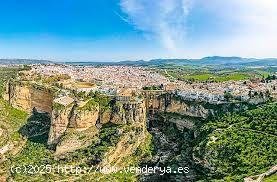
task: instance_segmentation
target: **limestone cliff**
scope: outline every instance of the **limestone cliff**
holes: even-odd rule
[[[146,109],[144,101],[140,101],[136,102],[122,102],[124,103],[119,102],[114,105],[110,123],[121,124],[125,125],[121,129],[121,136],[119,140],[114,147],[113,147],[106,153],[104,158],[100,165],[103,166],[109,166],[112,164],[119,167],[126,165],[126,161],[124,159],[131,156],[137,149],[141,145],[145,142],[147,136],[146,123]]]
[[[101,124],[105,124],[109,122],[110,122],[111,118],[111,115],[112,111],[110,107],[109,109],[103,110],[102,109],[99,113],[99,123]]]
[[[161,93],[163,94],[159,95],[158,96],[156,92],[152,93],[155,95],[151,95],[151,91],[150,93],[147,93],[146,102],[147,107],[149,114],[153,114],[159,112],[178,113],[178,114],[187,116],[203,118],[207,118],[212,111],[208,108],[204,107],[204,103],[188,102],[176,96],[175,94],[171,93]]]
[[[147,109],[143,100],[128,102],[116,101],[111,103],[109,107],[102,108],[99,104],[92,99],[82,102],[76,101],[72,98],[66,96],[54,99],[54,97],[50,90],[42,86],[29,82],[7,82],[3,98],[9,102],[14,107],[31,113],[35,109],[36,111],[49,113],[51,116],[51,125],[48,140],[48,144],[52,146],[56,146],[60,153],[72,150],[87,145],[84,143],[78,142],[76,137],[76,142],[73,142],[74,139],[67,136],[81,132],[86,133],[89,129],[99,127],[103,124],[107,123],[111,123],[125,125],[141,125],[145,126]]]
[[[53,109],[51,120],[51,125],[49,134],[48,143],[49,145],[53,145],[57,144],[64,133],[67,129],[69,125],[69,121],[72,113],[72,109],[74,108],[74,104],[73,103],[67,106],[64,106],[56,104],[56,108],[55,106]]]
[[[138,102],[115,102],[117,103],[113,106],[111,116],[110,122],[117,124],[129,124],[145,122],[146,120],[146,110],[145,103],[142,101]]]
[[[92,101],[90,100],[88,101],[83,103],[77,106],[72,110],[72,114],[70,117],[70,123],[69,127],[79,129],[86,129],[96,125],[96,121],[98,120],[99,116],[99,104],[97,103],[92,103]]]
[[[192,101],[186,100],[177,95],[173,93],[164,93],[160,95],[157,95],[149,96],[149,92],[148,95],[145,99],[146,104],[147,108],[149,114],[161,113],[165,112],[168,113],[174,113],[186,116],[205,119],[210,116],[213,116],[219,113],[233,111],[239,111],[247,109],[249,105],[249,103],[243,102],[227,102],[218,104],[216,103],[202,102]]]
[[[89,146],[93,141],[97,140],[98,129],[94,126],[84,130],[77,130],[73,128],[68,128],[59,141],[56,147],[55,154],[56,155],[61,155],[65,153],[71,152],[76,150],[82,148]]]
[[[31,111],[31,90],[29,86],[22,84],[14,84],[10,82],[7,82],[6,87],[3,94],[3,98],[9,102],[14,108],[20,109],[26,111]]]
[[[211,112],[209,109],[205,108],[204,107],[203,105],[199,104],[189,104],[185,102],[179,100],[173,99],[172,99],[170,104],[166,107],[165,111],[168,112],[173,113],[177,113],[183,115],[194,117],[207,118]]]
[[[97,138],[96,135],[99,132],[95,125],[99,117],[99,106],[97,103],[92,104],[89,99],[89,101],[82,103],[76,104],[78,103],[72,103],[70,107],[65,107],[59,111],[56,111],[56,113],[52,113],[52,117],[53,119],[49,137],[48,143],[56,145],[56,156],[68,152],[74,151],[74,150],[88,146],[91,142]],[[55,118],[55,114],[57,114],[58,118]],[[60,123],[60,126],[55,124]]]
[[[135,153],[139,146],[143,145],[149,133],[147,132],[145,124],[142,123],[137,125],[136,124],[126,125],[125,126],[121,128],[121,136],[115,146],[110,148],[110,150],[104,155],[103,160],[99,165],[103,167],[109,167],[113,166],[120,167],[128,165],[128,160],[124,160],[127,158],[131,156]]]
[[[20,109],[30,113],[35,109],[40,112],[44,112],[51,113],[52,111],[52,106],[53,98],[52,94],[50,90],[42,86],[38,86],[34,84],[26,82],[17,82],[19,83],[11,82],[10,81],[6,83],[6,86],[3,94],[3,98],[9,102],[14,108]]]
[[[94,102],[93,100],[89,100],[84,103],[77,103],[75,102],[68,106],[57,106],[58,109],[53,108],[52,117],[52,122],[49,136],[48,145],[57,145],[57,153],[62,154],[60,153],[71,151],[75,148],[85,147],[87,143],[85,144],[81,142],[72,142],[74,137],[67,137],[76,131],[81,131],[84,133],[88,130],[95,127],[97,123],[103,124],[108,122],[116,124],[127,125],[135,125],[139,126],[143,125],[145,128],[146,118],[146,110],[144,101],[132,102],[120,102],[118,101],[111,105],[111,109],[106,110],[102,112],[101,111],[99,104]]]

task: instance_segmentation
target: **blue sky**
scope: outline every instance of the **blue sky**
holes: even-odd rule
[[[41,1],[34,0],[11,0],[0,2],[0,58],[25,58],[46,59],[64,61],[112,61],[160,58],[192,58],[215,55],[253,57],[277,57],[277,2],[273,0],[234,0],[230,1],[214,0],[134,0],[48,0]]]

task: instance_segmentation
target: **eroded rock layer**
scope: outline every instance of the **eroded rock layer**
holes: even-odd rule
[[[143,101],[127,103],[117,102],[111,106],[112,113],[107,111],[102,112],[98,104],[89,109],[79,106],[78,103],[74,103],[68,106],[62,107],[58,109],[53,108],[52,117],[52,122],[49,136],[48,145],[55,145],[59,143],[61,137],[66,134],[66,132],[69,128],[73,128],[77,130],[86,130],[91,127],[95,126],[98,123],[102,124],[103,123],[108,123],[108,122],[116,124],[133,124],[137,123],[138,125],[142,123],[146,123],[146,109],[145,104]]]
[[[14,83],[8,82],[6,85],[5,90],[3,94],[3,98],[8,101],[14,107],[25,111],[31,113],[34,109],[38,111],[39,112],[44,112],[51,113],[52,109],[53,95],[52,95],[50,90],[43,87],[37,87],[34,85],[22,82],[18,83]]]

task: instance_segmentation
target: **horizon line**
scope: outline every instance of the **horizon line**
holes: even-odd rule
[[[196,58],[160,58],[142,59],[136,59],[130,60],[132,59],[118,60],[68,60],[48,59],[30,58],[0,58],[0,60],[16,60],[20,61],[21,60],[40,61],[45,61],[61,63],[88,63],[93,62],[98,63],[105,62],[103,63],[116,62],[130,62],[143,61],[148,62],[146,61],[159,60],[199,60],[207,58],[231,58],[250,59],[256,59],[261,60],[276,59],[277,61],[277,57],[264,57],[260,58],[254,57],[249,57],[231,56],[204,56],[206,57]]]

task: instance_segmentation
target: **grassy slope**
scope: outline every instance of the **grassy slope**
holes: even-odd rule
[[[277,174],[273,174],[275,175],[272,175],[264,179],[263,182],[276,182],[277,180]]]
[[[0,99],[0,129],[1,127],[4,132],[3,133],[2,139],[5,138],[3,139],[5,140],[1,140],[0,145],[1,146],[5,143],[6,143],[10,140],[19,140],[20,138],[18,131],[22,125],[26,123],[28,114],[24,112],[17,109],[12,108],[7,102],[2,99]],[[3,142],[3,141],[7,141],[7,142]]]

